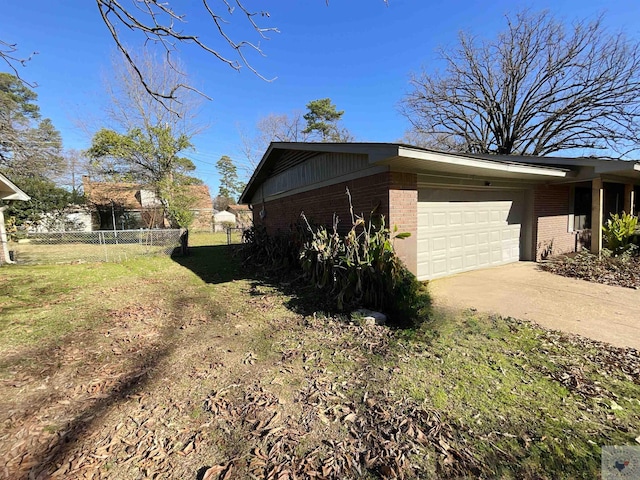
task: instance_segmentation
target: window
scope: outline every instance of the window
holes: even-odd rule
[[[573,210],[574,214],[573,229],[574,231],[587,229],[591,228],[591,209],[592,195],[591,188],[587,187],[575,187],[574,192],[574,206]]]

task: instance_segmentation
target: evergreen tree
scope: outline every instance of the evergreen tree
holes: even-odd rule
[[[220,176],[219,196],[229,199],[235,202],[242,192],[244,188],[244,184],[238,180],[237,169],[231,158],[225,155],[220,158],[216,164],[216,167]]]
[[[308,111],[303,117],[307,123],[307,127],[301,132],[305,134],[317,134],[322,142],[347,142],[354,139],[347,129],[341,128],[338,123],[345,111],[337,111],[336,106],[332,103],[330,98],[314,100],[306,105]]]

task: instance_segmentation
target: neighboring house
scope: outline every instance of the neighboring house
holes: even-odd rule
[[[213,226],[212,222],[213,218],[213,202],[208,188],[206,185],[188,186],[190,193],[194,199],[194,203],[192,206],[192,210],[195,214],[194,222],[190,228],[194,231],[206,231],[211,232]]]
[[[6,201],[26,201],[30,200],[30,197],[9,180],[7,177],[0,173],[0,200],[4,202],[0,202],[0,265],[6,263],[13,263],[10,257],[8,247],[8,241],[5,224],[4,211],[7,206],[2,204]]]
[[[59,212],[53,213],[47,213],[43,214],[38,222],[27,226],[27,232],[43,233],[52,232],[92,232],[92,217],[90,209],[84,205],[69,205]]]
[[[245,229],[249,228],[252,224],[252,213],[248,205],[237,204],[235,205],[229,205],[226,210],[231,213],[235,215],[236,219],[236,227],[239,228]]]
[[[93,182],[87,177],[83,177],[83,184],[86,201],[92,210],[93,230],[100,230],[151,228],[168,228],[168,221],[164,216],[164,211],[160,201],[153,191],[146,189],[139,184],[122,182]],[[207,185],[195,185],[186,187],[193,200],[192,210],[195,214],[195,220],[190,228],[195,231],[211,231],[212,223],[213,206]]]
[[[228,211],[220,211],[213,214],[214,223],[214,231],[219,232],[226,231],[227,226],[236,227],[236,216],[232,213]]]
[[[355,214],[373,212],[385,216],[387,225],[412,234],[409,238],[395,241],[396,250],[409,269],[422,281],[465,271],[522,260],[536,261],[551,255],[573,252],[585,247],[596,253],[602,249],[602,225],[612,212],[637,212],[640,189],[640,163],[633,161],[575,158],[500,156],[445,153],[401,144],[381,143],[271,143],[240,198],[240,203],[251,204],[255,223],[265,225],[269,232],[286,231],[304,213],[310,221],[330,225],[335,211],[339,217],[342,230],[350,228],[351,220],[345,188],[349,187]]]

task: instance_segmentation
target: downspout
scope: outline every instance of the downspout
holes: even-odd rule
[[[4,214],[4,211],[9,207],[5,205],[5,206],[0,207],[0,241],[4,259],[6,263],[10,264],[14,264],[15,262],[11,260],[9,255],[8,244],[8,239],[6,233]]]

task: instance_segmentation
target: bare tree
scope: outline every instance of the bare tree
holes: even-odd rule
[[[401,143],[420,147],[436,149],[447,151],[460,152],[465,150],[465,145],[458,139],[454,137],[441,134],[430,134],[413,129],[409,129],[405,133],[402,138],[398,140]]]
[[[17,68],[18,65],[25,66],[32,58],[35,55],[39,52],[33,52],[27,57],[23,57],[17,53],[18,49],[17,44],[0,40],[0,58],[13,72],[16,77],[20,79],[27,86],[33,88],[38,85],[27,82],[21,78]]]
[[[445,149],[457,149],[477,153],[540,155],[571,149],[608,150],[623,156],[638,148],[640,108],[640,53],[638,43],[630,41],[622,33],[609,34],[603,25],[602,16],[591,22],[579,21],[567,27],[546,12],[535,14],[526,11],[507,17],[507,29],[493,41],[479,41],[466,33],[460,33],[458,47],[452,51],[440,50],[447,67],[444,73],[423,72],[411,78],[412,89],[401,102],[401,111],[426,141]]]
[[[147,91],[147,87],[160,91],[172,91],[177,85],[190,83],[188,74],[178,57],[171,63],[167,62],[164,57],[159,57],[152,52],[144,51],[138,54],[130,50],[128,56],[136,63],[139,72],[145,77],[146,87],[138,81],[134,68],[124,56],[117,53],[111,58],[111,68],[108,74],[102,79],[108,99],[106,113],[112,127],[116,129],[129,130],[136,128],[147,130],[158,125],[171,126],[172,131],[177,134],[183,134],[190,138],[208,128],[199,121],[199,114],[204,98],[193,90],[175,90],[172,98],[166,99],[160,104]]]
[[[303,112],[297,110],[287,114],[270,114],[258,120],[256,127],[256,133],[252,135],[244,131],[240,131],[241,140],[242,144],[241,148],[249,164],[248,174],[251,174],[257,165],[267,148],[271,142],[300,142],[309,141],[310,134],[305,132],[306,122],[303,116]]]
[[[281,142],[303,142],[308,140],[309,134],[304,132],[306,125],[301,111],[294,111],[289,114],[270,114],[260,119],[256,125],[264,144],[274,141]]]
[[[188,186],[203,183],[192,175],[196,165],[184,155],[192,146],[191,139],[203,129],[196,121],[197,106],[203,99],[191,90],[176,91],[175,98],[165,99],[164,103],[157,102],[147,93],[146,88],[130,75],[132,67],[127,61],[115,64],[113,78],[106,84],[110,99],[110,106],[107,113],[111,121],[108,128],[102,128],[94,134],[91,146],[86,152],[91,161],[90,165],[93,176],[111,181],[134,181],[155,192],[173,225],[186,226],[194,219],[190,207],[194,200],[188,196]],[[162,90],[187,75],[163,61],[158,61],[151,55],[143,55],[136,58],[150,85]]]
[[[73,195],[79,195],[82,189],[82,176],[92,173],[89,159],[85,154],[85,152],[73,149],[64,150],[62,157],[65,163],[64,170],[59,174],[52,177],[55,181],[57,185],[61,186],[71,191]]]

